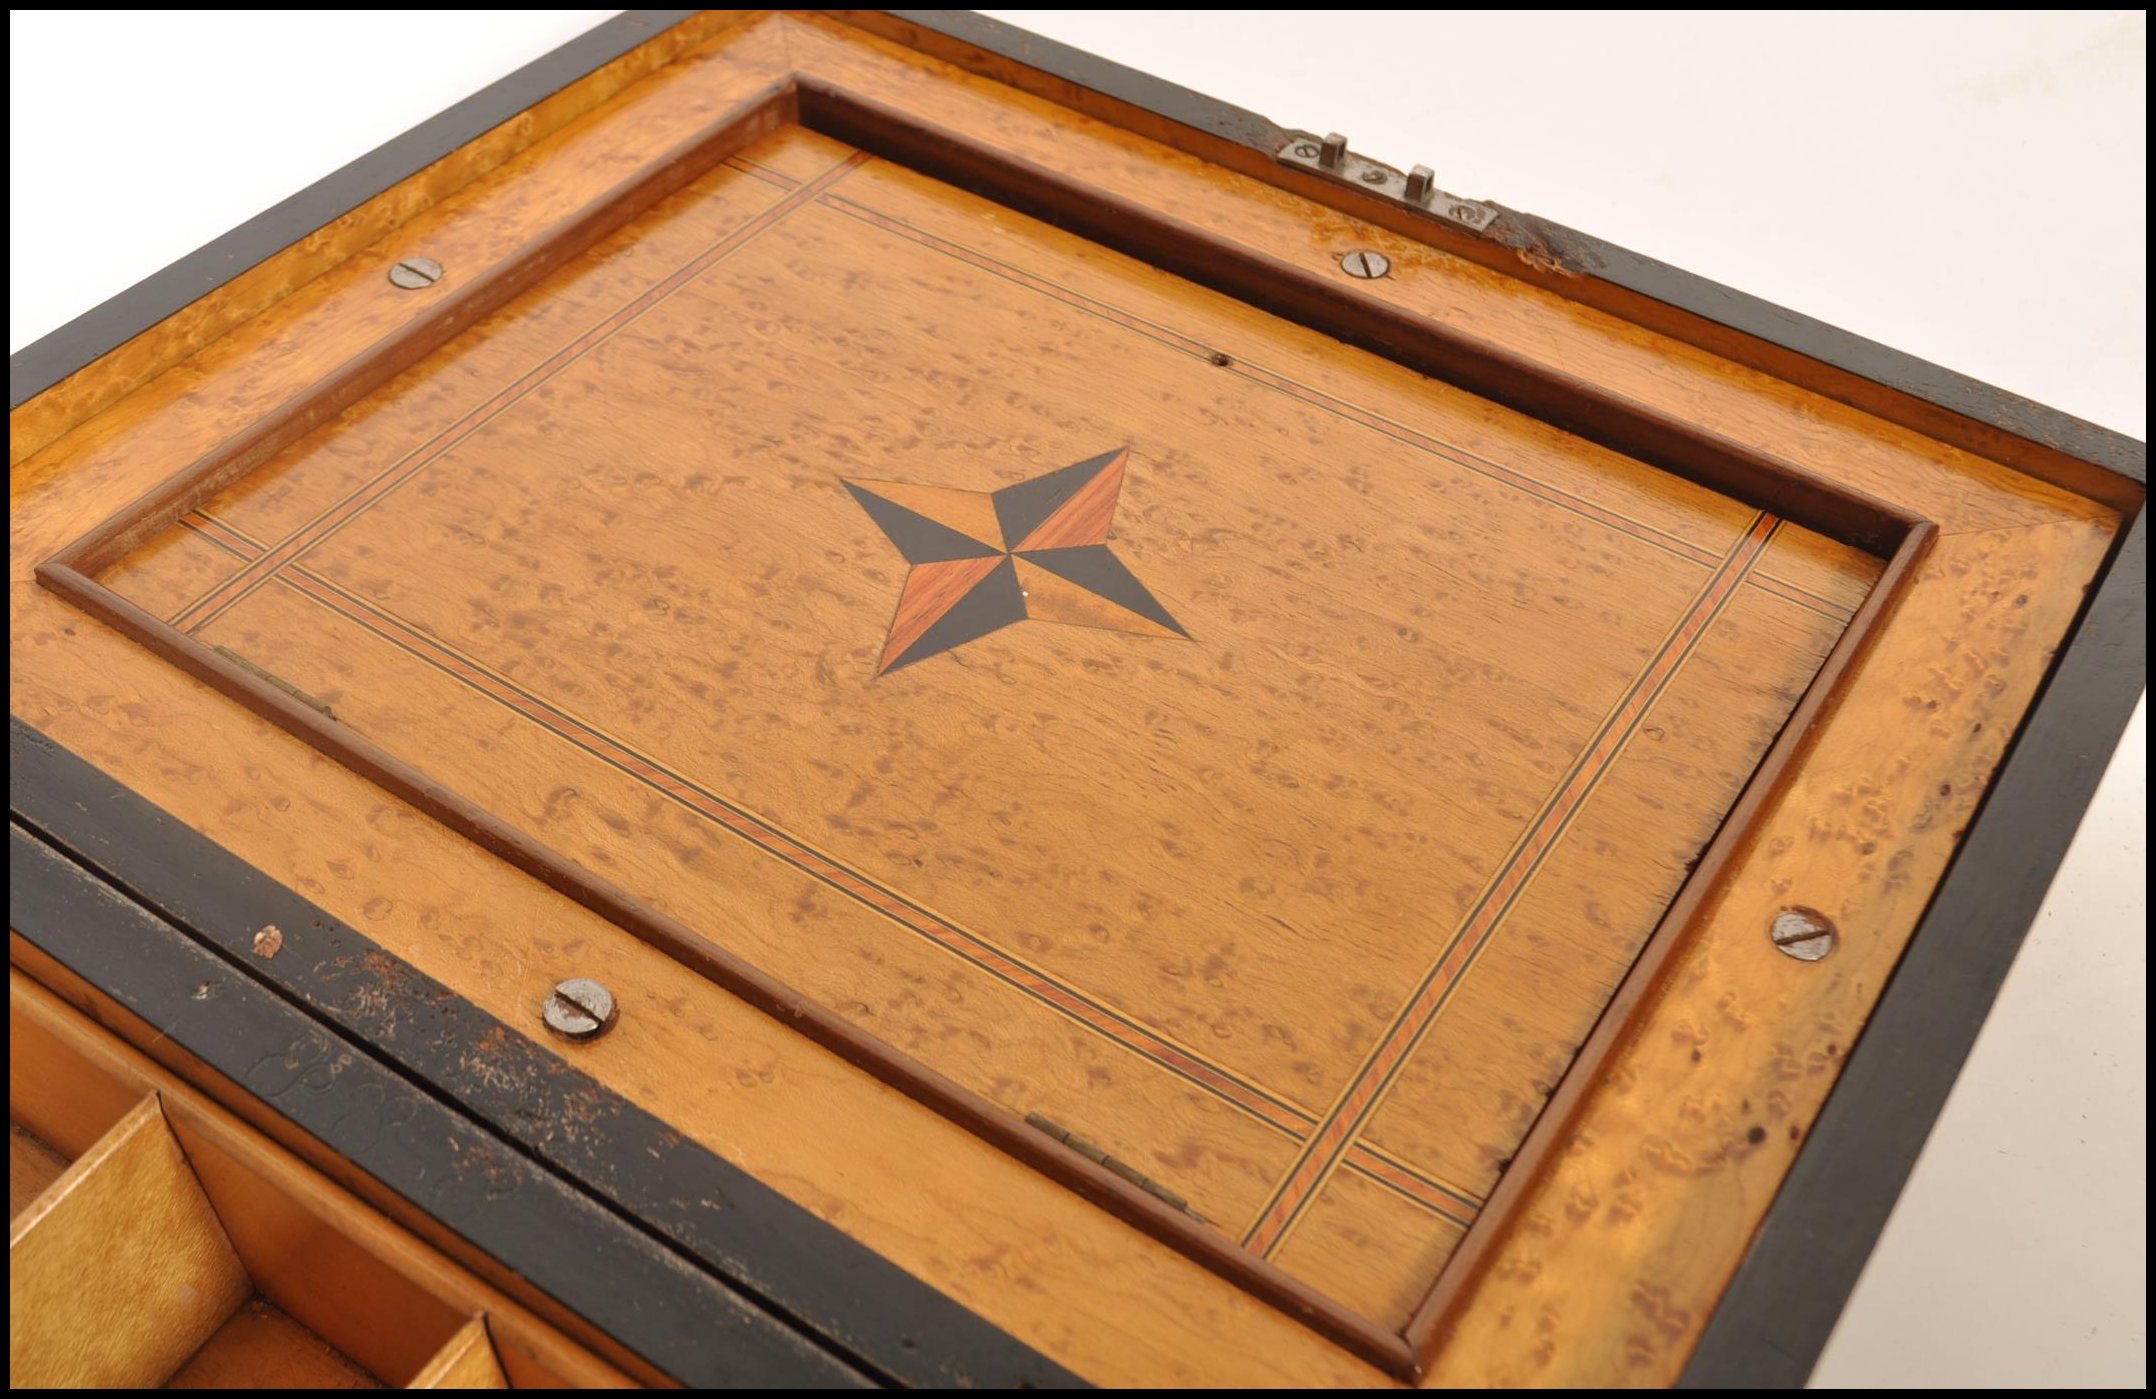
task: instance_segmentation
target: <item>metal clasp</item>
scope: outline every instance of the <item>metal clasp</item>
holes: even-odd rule
[[[1419,164],[1406,173],[1348,150],[1346,137],[1336,132],[1321,137],[1310,132],[1292,133],[1276,155],[1281,162],[1416,210],[1428,213],[1479,233],[1494,222],[1499,212],[1494,206],[1456,196],[1435,187],[1433,170]]]

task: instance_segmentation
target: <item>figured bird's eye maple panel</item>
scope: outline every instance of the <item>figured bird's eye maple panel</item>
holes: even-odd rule
[[[120,595],[330,707],[338,724],[1012,1114],[1039,1113],[1185,1199],[1203,1223],[1381,1325],[1403,1324],[1493,1187],[1544,1100],[1880,570],[1878,561],[1742,504],[824,137],[792,129],[727,160],[103,573]],[[707,1072],[737,1071],[714,1042]]]

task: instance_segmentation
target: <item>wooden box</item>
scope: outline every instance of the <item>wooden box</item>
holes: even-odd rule
[[[1959,942],[2011,952],[2094,774],[2140,683],[2142,446],[1301,133],[959,12],[631,12],[19,357],[11,428],[17,1010],[79,1039],[66,999],[170,1075],[435,1248],[566,1373],[694,1383],[1608,1383],[1761,1378],[1818,1343],[1957,1063],[1997,973],[1943,986],[1894,974]],[[1787,1316],[1792,1249],[1832,1209],[1851,1216],[1804,1257],[1830,1300]],[[549,995],[571,977],[602,982],[616,1009],[581,1022]]]

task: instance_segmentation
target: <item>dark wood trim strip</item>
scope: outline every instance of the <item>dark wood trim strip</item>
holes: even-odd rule
[[[1357,1141],[1339,1169],[1376,1183],[1392,1193],[1464,1230],[1470,1227],[1479,1213],[1479,1208],[1467,1208],[1457,1204],[1449,1193],[1434,1189],[1424,1176],[1403,1169],[1393,1161],[1370,1150],[1366,1144]]]
[[[20,824],[10,823],[10,915],[14,935],[252,1094],[319,1144],[455,1234],[668,1378],[693,1386],[867,1387],[868,1377],[532,1161],[378,1063],[366,1049],[328,1029],[87,871]],[[20,756],[25,734],[15,729],[10,750]]]
[[[1828,598],[1756,569],[1747,580],[1748,587],[1845,625],[1854,614],[1855,608],[1842,605]]]
[[[11,720],[11,812],[18,825],[246,977],[260,981],[419,1092],[448,1106],[724,1280],[732,1295],[814,1337],[875,1377],[906,1386],[1072,1387],[1077,1378],[628,1101],[88,765],[18,720]],[[273,960],[251,956],[253,932],[268,923],[283,931],[283,947]],[[163,1034],[166,1022],[137,1008]]]

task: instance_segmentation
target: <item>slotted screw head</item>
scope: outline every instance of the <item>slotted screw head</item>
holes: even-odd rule
[[[1367,250],[1355,250],[1345,255],[1341,260],[1341,268],[1350,275],[1362,279],[1374,279],[1386,276],[1390,269],[1389,259],[1380,253]]]
[[[608,988],[590,978],[571,978],[558,984],[542,1007],[543,1020],[550,1029],[572,1040],[592,1040],[610,1029],[617,1017],[616,1003]]]
[[[1815,909],[1799,906],[1785,909],[1775,915],[1770,925],[1770,938],[1778,950],[1793,958],[1808,962],[1820,960],[1833,951],[1839,938],[1832,921]]]
[[[421,256],[402,259],[391,268],[388,274],[389,280],[399,288],[410,290],[422,289],[435,283],[444,275],[444,268],[437,260]]]

